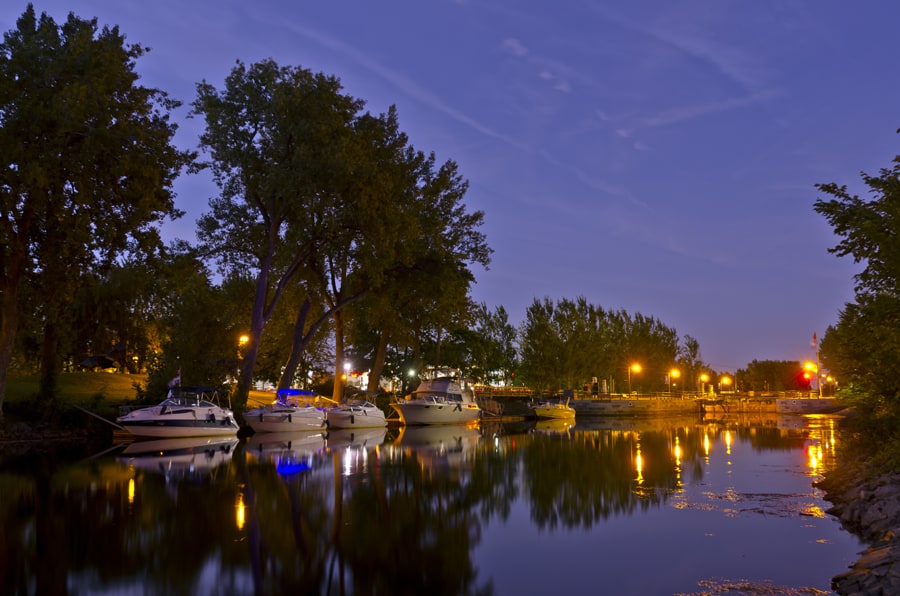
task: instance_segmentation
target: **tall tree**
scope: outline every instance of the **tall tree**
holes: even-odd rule
[[[331,172],[342,171],[351,122],[362,107],[362,102],[342,93],[339,79],[300,68],[280,67],[272,60],[266,60],[247,67],[240,62],[232,69],[221,92],[205,81],[198,84],[192,114],[204,116],[207,126],[199,141],[212,158],[208,163],[221,194],[210,201],[211,211],[200,218],[198,236],[204,249],[217,258],[221,269],[252,271],[255,276],[255,294],[236,398],[238,408],[246,401],[263,332],[288,284],[295,283],[298,271],[329,242],[327,223],[320,216],[329,209],[333,196],[327,185]]]
[[[65,315],[82,271],[106,269],[128,244],[140,250],[152,250],[160,245],[157,224],[165,217],[181,215],[174,205],[173,180],[193,156],[178,150],[171,144],[176,128],[169,120],[169,111],[180,105],[161,91],[137,85],[136,61],[148,51],[143,46],[126,44],[117,27],[99,29],[96,19],[86,21],[71,14],[61,26],[44,13],[38,18],[30,3],[13,30],[6,33],[0,46],[0,297],[0,413],[20,314],[20,289],[28,277],[41,287],[43,342],[41,394],[51,407],[54,401],[59,339]]]

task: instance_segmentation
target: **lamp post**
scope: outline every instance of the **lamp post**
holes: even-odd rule
[[[632,388],[631,379],[632,371],[636,374],[641,372],[642,368],[640,364],[634,363],[628,367],[628,388],[629,396],[632,392]]]
[[[700,390],[701,395],[705,395],[705,385],[709,380],[710,378],[708,374],[704,373],[702,373],[699,378],[700,384]]]
[[[728,388],[733,380],[729,376],[725,375],[720,380],[720,391],[724,393],[724,392],[728,391]]]
[[[680,371],[674,368],[669,371],[669,373],[667,378],[668,382],[668,391],[670,395],[671,393],[672,378],[676,378],[676,379],[680,377]]]

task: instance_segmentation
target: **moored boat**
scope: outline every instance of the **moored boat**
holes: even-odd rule
[[[398,413],[402,422],[407,425],[464,424],[481,418],[481,410],[475,400],[473,390],[469,386],[460,384],[454,376],[439,376],[434,378],[423,380],[417,388],[405,400],[390,404]]]
[[[245,422],[256,432],[279,432],[303,430],[309,430],[323,427],[325,423],[325,411],[310,404],[308,400],[314,398],[315,394],[294,389],[277,391],[275,403],[263,406],[250,410],[243,415]]]
[[[537,418],[546,419],[560,419],[569,420],[575,418],[576,412],[574,408],[569,405],[568,400],[564,402],[548,400],[535,403],[530,406],[531,411]]]
[[[134,436],[161,438],[236,435],[239,429],[231,409],[220,405],[217,391],[214,387],[175,386],[170,388],[166,398],[159,405],[134,408],[130,407],[123,408],[123,414],[117,418],[117,424]]]
[[[387,427],[387,422],[384,412],[371,402],[356,400],[326,409],[326,425],[330,428],[336,429],[357,428],[372,428]]]

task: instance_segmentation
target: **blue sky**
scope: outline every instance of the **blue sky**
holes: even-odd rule
[[[476,269],[475,299],[492,307],[503,305],[516,325],[534,299],[584,297],[594,305],[650,315],[700,342],[702,358],[718,370],[733,370],[755,359],[800,360],[810,358],[812,332],[822,335],[853,295],[853,275],[860,267],[826,252],[839,240],[812,207],[818,182],[838,182],[865,196],[859,172],[875,173],[900,152],[900,84],[896,75],[898,3],[767,0],[736,2],[652,0],[631,2],[502,0],[292,1],[175,1],[51,0],[34,4],[61,23],[68,12],[120,28],[130,41],[153,49],[138,65],[143,84],[160,88],[187,104],[195,97],[195,84],[203,79],[220,88],[237,59],[249,64],[267,58],[340,77],[346,92],[364,100],[374,113],[396,104],[401,126],[416,148],[456,161],[470,185],[466,205],[485,212],[487,241],[495,251],[489,271]],[[205,176],[185,176],[177,182],[178,204],[188,215],[165,230],[171,235],[193,240],[194,223],[217,190]],[[178,144],[195,149],[202,124],[180,109]],[[0,28],[9,31],[27,3],[5,2],[0,9]]]

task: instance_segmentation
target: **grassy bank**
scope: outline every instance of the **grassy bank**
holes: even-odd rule
[[[101,398],[106,401],[117,403],[132,401],[136,396],[134,384],[146,384],[146,375],[139,375],[97,372],[75,372],[73,373],[61,373],[58,377],[58,394],[61,400],[80,405],[84,405]],[[34,375],[11,377],[8,381],[6,395],[6,403],[11,404],[28,400],[37,395],[39,386],[39,376]]]

